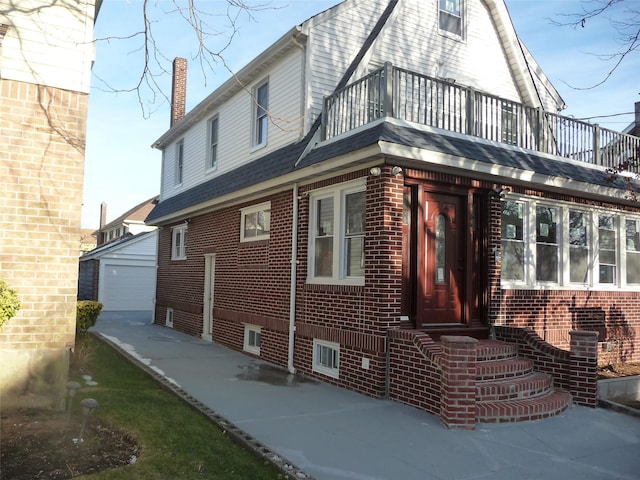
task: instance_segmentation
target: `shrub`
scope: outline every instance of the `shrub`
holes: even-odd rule
[[[0,279],[0,329],[4,323],[16,315],[17,312],[22,306],[16,292],[8,286],[4,280]]]
[[[76,333],[85,333],[90,327],[94,326],[101,311],[103,304],[99,302],[83,300],[77,302],[76,315]]]

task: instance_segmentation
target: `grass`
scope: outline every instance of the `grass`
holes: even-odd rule
[[[268,462],[253,455],[234,442],[206,418],[174,395],[158,386],[146,373],[131,364],[109,346],[89,335],[84,335],[79,340],[87,358],[79,373],[90,373],[97,382],[97,386],[83,388],[83,395],[95,398],[101,404],[94,414],[100,421],[126,431],[141,444],[142,449],[137,463],[78,478],[96,480],[206,479],[210,480],[257,479],[272,479],[285,478]]]

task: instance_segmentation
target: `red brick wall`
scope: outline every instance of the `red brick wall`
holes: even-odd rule
[[[171,225],[164,226],[160,232],[158,256],[159,260],[157,294],[156,322],[164,326],[166,307],[174,308],[174,328],[195,336],[202,335],[205,262],[205,254],[215,254],[215,271],[213,340],[239,350],[243,347],[244,322],[262,326],[261,358],[286,366],[286,348],[288,331],[292,201],[292,191],[286,191],[267,198],[261,198],[251,202],[191,218],[188,227],[187,258],[183,260],[171,260]],[[240,243],[240,209],[263,202],[271,200],[271,229],[269,240]]]
[[[213,340],[240,351],[243,346],[244,322],[262,327],[260,357],[282,366],[287,366],[288,336],[289,327],[292,194],[291,190],[249,203],[191,218],[188,227],[187,260],[171,261],[171,224],[160,230],[156,322],[164,325],[166,307],[174,308],[174,328],[198,337],[202,332],[202,316],[204,285],[204,254],[215,254],[214,320]],[[401,279],[401,264],[402,178],[388,175],[389,166],[385,175],[369,178],[367,189],[366,286],[307,285],[308,192],[314,189],[364,177],[368,172],[364,170],[307,186],[300,190],[298,244],[295,368],[307,375],[378,397],[384,395],[386,362],[385,345],[386,328],[399,326]],[[271,228],[269,240],[240,244],[240,208],[264,202],[271,201]],[[336,380],[312,371],[312,346],[314,338],[340,343],[340,378]],[[363,358],[369,362],[369,369],[363,368]]]

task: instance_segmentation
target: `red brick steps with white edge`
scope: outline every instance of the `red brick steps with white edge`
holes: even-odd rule
[[[517,349],[514,345],[488,340],[478,341],[477,355],[478,359],[477,368],[476,399],[476,417],[478,422],[491,423],[527,421],[551,417],[564,411],[572,400],[570,394],[562,391],[554,391],[551,376],[533,371],[533,362],[528,359],[517,357]]]

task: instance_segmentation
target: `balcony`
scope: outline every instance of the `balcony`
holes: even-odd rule
[[[583,162],[614,170],[625,164],[631,172],[638,173],[638,153],[640,149],[640,138],[600,127],[596,125],[524,105],[520,103],[457,85],[453,82],[434,78],[395,67],[388,63],[384,67],[341,89],[325,99],[323,108],[322,125],[323,140],[327,140],[384,117],[392,117],[428,126]]]

